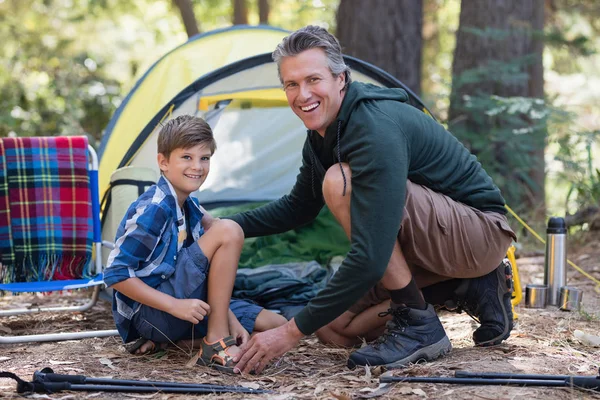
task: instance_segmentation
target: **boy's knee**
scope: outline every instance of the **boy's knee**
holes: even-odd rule
[[[244,234],[242,228],[235,221],[226,219],[222,219],[215,222],[210,229],[215,229],[223,237],[225,242],[243,243],[244,239]]]
[[[324,178],[322,189],[325,200],[328,205],[335,204],[341,200],[345,185],[346,191],[345,195],[349,197],[351,190],[351,171],[349,165],[346,163],[337,163],[330,167],[327,171]],[[343,174],[341,173],[343,168]]]
[[[354,339],[343,335],[343,333],[337,332],[330,324],[321,328],[315,332],[315,334],[321,343],[328,345],[333,345],[345,347],[352,347],[357,343],[357,339],[355,337]]]

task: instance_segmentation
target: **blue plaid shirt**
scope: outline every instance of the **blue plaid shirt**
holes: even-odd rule
[[[178,238],[181,231],[186,231],[186,219],[176,200],[176,195],[171,183],[162,175],[157,184],[152,186],[134,202],[130,206],[117,231],[115,247],[110,254],[104,274],[104,281],[108,287],[132,277],[137,277],[152,288],[157,288],[161,282],[169,279],[174,272],[178,253],[184,243]],[[142,305],[115,290],[113,302],[113,314],[117,328],[125,343],[138,338],[139,334],[131,324],[132,317]],[[189,216],[187,220],[190,225],[193,240],[197,240],[204,232],[201,222],[203,214],[196,198],[188,197],[184,204],[185,213]]]

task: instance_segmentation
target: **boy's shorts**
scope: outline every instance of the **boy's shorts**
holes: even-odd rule
[[[483,212],[423,186],[407,180],[406,198],[401,229],[398,235],[398,241],[417,285],[421,288],[454,278],[472,278],[484,276],[498,267],[512,241],[517,237],[510,227],[505,216],[494,212]],[[390,299],[389,292],[380,281],[369,292],[347,310],[357,314],[372,306]]]
[[[207,301],[207,277],[209,262],[196,241],[187,248],[183,248],[178,252],[175,271],[170,277],[159,285],[156,289],[179,299],[187,299],[192,298]],[[204,337],[207,332],[207,324],[210,317],[206,317],[196,325],[190,322],[176,318],[170,314],[142,304],[140,308],[134,315],[132,323],[141,336],[156,343],[174,342],[186,339],[196,339]],[[263,308],[243,300],[231,299],[230,308],[241,324],[249,333],[253,331],[256,319]]]

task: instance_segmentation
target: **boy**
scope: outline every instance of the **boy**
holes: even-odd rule
[[[234,221],[214,219],[189,195],[200,188],[209,173],[210,159],[216,148],[211,129],[205,120],[185,115],[168,121],[158,135],[158,163],[162,177],[130,206],[117,232],[115,248],[110,254],[104,276],[105,283],[115,289],[113,315],[119,332],[131,353],[142,354],[176,341],[204,337],[201,343],[197,363],[232,372],[234,364],[232,358],[239,350],[237,345],[247,341],[251,331],[263,331],[286,323],[285,318],[253,304],[231,298],[239,258],[245,238],[241,229]]]

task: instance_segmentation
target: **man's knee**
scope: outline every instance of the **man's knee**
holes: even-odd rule
[[[330,167],[327,171],[324,178],[322,190],[326,202],[329,207],[334,206],[345,200],[343,197],[345,187],[345,197],[346,195],[348,200],[351,193],[351,171],[349,165],[346,163],[337,163]]]

